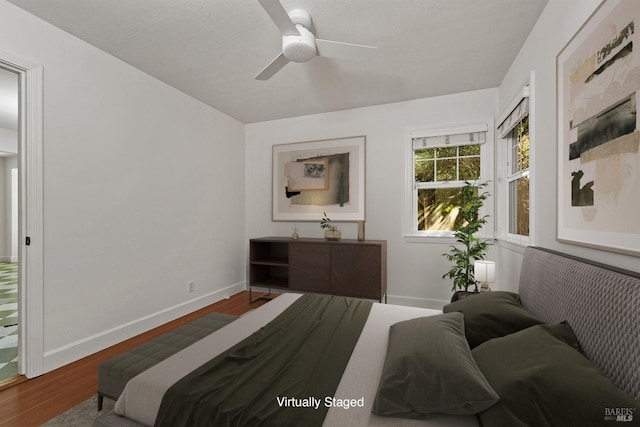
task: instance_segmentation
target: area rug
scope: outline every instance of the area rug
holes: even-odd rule
[[[112,410],[115,403],[109,399],[104,399],[104,403],[102,411],[97,411],[97,395],[94,396],[75,406],[67,411],[48,421],[41,426],[52,427],[90,427],[95,419],[100,415],[109,411]]]

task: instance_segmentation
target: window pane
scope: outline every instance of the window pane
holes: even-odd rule
[[[459,149],[459,155],[462,156],[479,156],[480,154],[480,147],[479,143],[474,145],[470,145],[460,146]]]
[[[436,181],[452,181],[457,180],[457,162],[455,158],[450,159],[440,159],[436,161]]]
[[[519,149],[518,153],[519,165],[519,171],[529,169],[529,154],[530,150],[529,129],[529,118],[527,115],[517,127],[518,131],[518,141]]]
[[[530,143],[529,134],[529,121],[527,116],[512,130],[509,137],[511,148],[511,173],[514,174],[529,168]]]
[[[434,166],[434,160],[422,160],[420,161],[416,160],[415,165],[415,182],[433,182],[435,173]]]
[[[518,171],[529,169],[529,149],[530,149],[528,136],[518,147]]]
[[[429,149],[420,149],[414,151],[414,156],[415,182],[433,182],[435,173],[434,170],[434,166],[435,149],[431,148]]]
[[[529,176],[525,176],[513,181],[509,182],[510,205],[509,220],[509,232],[515,234],[526,236],[529,236]]]
[[[433,159],[435,155],[435,149],[431,148],[429,149],[419,149],[414,151],[414,155],[416,160],[431,159]]]
[[[517,139],[515,136],[515,129],[509,136],[510,155],[510,159],[509,164],[510,162],[509,174],[511,175],[518,172],[518,168],[517,164],[518,162],[518,157],[517,153],[518,149],[517,143]]]
[[[418,198],[417,229],[424,231],[454,231],[462,226],[462,215],[459,215],[459,208],[462,197],[462,188],[455,188],[451,189],[418,189]]]
[[[459,180],[475,180],[479,179],[480,173],[480,157],[464,157],[460,159],[459,169],[460,168],[459,175],[460,173]]]
[[[436,154],[438,158],[452,157],[456,157],[457,155],[457,147],[453,146],[455,147],[445,147],[437,148],[436,150]]]

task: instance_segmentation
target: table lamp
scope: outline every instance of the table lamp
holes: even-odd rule
[[[479,260],[474,261],[474,277],[481,285],[480,292],[490,291],[489,283],[495,282],[495,262],[491,261]]]

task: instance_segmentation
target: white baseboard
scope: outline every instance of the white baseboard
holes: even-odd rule
[[[44,356],[44,373],[51,371],[116,344],[178,318],[245,290],[245,282],[241,282],[210,293],[191,300],[116,327],[111,329],[46,352]]]
[[[392,304],[401,305],[415,307],[426,308],[438,310],[442,310],[445,305],[449,304],[450,301],[444,300],[439,300],[405,296],[393,295],[387,295],[387,303]]]

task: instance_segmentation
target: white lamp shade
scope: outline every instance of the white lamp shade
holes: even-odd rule
[[[495,262],[482,260],[478,260],[474,262],[474,276],[476,281],[483,283],[491,283],[495,282]]]

